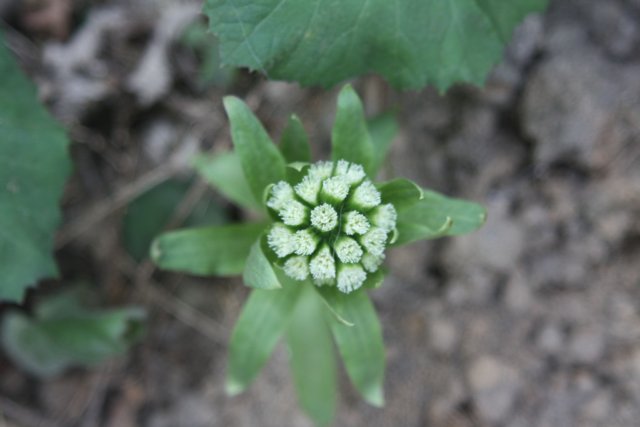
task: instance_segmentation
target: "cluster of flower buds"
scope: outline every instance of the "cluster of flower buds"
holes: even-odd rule
[[[337,286],[344,294],[360,288],[369,274],[377,271],[384,259],[386,247],[396,226],[397,212],[392,204],[381,204],[381,194],[367,177],[361,165],[340,160],[336,162],[319,162],[310,166],[306,175],[298,184],[293,186],[282,180],[271,187],[266,205],[276,214],[279,221],[274,223],[267,237],[268,246],[282,262],[285,275],[302,282],[310,277],[316,286]]]

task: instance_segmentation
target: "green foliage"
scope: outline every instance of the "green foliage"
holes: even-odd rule
[[[384,353],[381,326],[366,291],[382,285],[385,269],[374,263],[382,261],[385,246],[408,243],[420,239],[470,232],[481,225],[485,216],[483,208],[473,203],[449,198],[427,190],[406,179],[395,179],[375,186],[370,184],[363,199],[350,198],[368,177],[352,163],[334,163],[310,163],[310,151],[303,125],[294,117],[290,120],[278,149],[246,105],[236,98],[225,98],[225,104],[230,120],[235,152],[215,157],[203,156],[196,161],[198,171],[222,192],[252,210],[267,212],[276,225],[264,223],[175,231],[163,234],[153,243],[153,258],[160,267],[197,274],[243,274],[244,283],[253,289],[236,325],[231,339],[227,387],[229,394],[240,393],[253,381],[280,339],[285,337],[291,352],[291,369],[301,405],[318,425],[329,425],[335,412],[336,384],[332,335],[352,383],[369,403],[380,407],[383,403]],[[351,87],[347,86],[340,93],[332,139],[334,160],[350,160],[364,165],[371,178],[376,175],[398,125],[390,115],[382,116],[367,124],[361,102]],[[323,221],[310,215],[320,202],[330,207],[339,225],[343,210],[362,211],[361,215],[383,233],[378,252],[364,244],[366,229],[360,236],[349,230],[353,245],[357,240],[366,248],[357,256],[372,255],[364,281],[361,273],[356,284],[312,277],[310,258],[318,257],[323,248],[329,263],[315,266],[327,273],[335,265],[336,275],[360,265],[357,261],[335,261],[327,245],[333,245],[348,234],[346,227],[332,225],[321,235],[302,235],[302,239],[316,247],[305,255],[296,235],[297,231],[322,230]],[[298,193],[290,186],[309,178],[309,192]],[[329,179],[337,179],[338,186],[334,193],[322,193]],[[256,209],[257,201],[265,201],[269,208]],[[347,185],[343,198],[339,198],[339,185]],[[356,187],[348,187],[350,179]]]
[[[200,86],[204,87],[212,85],[227,87],[232,83],[236,75],[236,69],[228,67],[221,67],[221,61],[219,55],[218,44],[217,40],[208,30],[205,22],[196,22],[185,29],[180,40],[182,44],[191,49],[201,58],[201,66],[199,71],[198,82]]]
[[[45,299],[36,306],[32,317],[18,310],[9,311],[4,317],[2,324],[2,347],[15,363],[34,375],[42,377],[55,376],[71,366],[92,366],[100,363],[107,358],[123,354],[141,335],[144,313],[137,308],[98,310],[82,305],[83,290],[73,289]]]
[[[0,153],[0,264],[2,271],[0,278],[0,300],[19,302],[23,299],[26,289],[41,279],[57,276],[57,267],[52,256],[54,232],[60,222],[61,216],[58,204],[71,167],[68,152],[68,141],[63,130],[39,103],[35,88],[26,78],[6,47],[0,33]]]
[[[196,275],[212,275],[225,276],[241,274],[253,243],[263,231],[265,226],[263,223],[249,223],[219,226],[200,227],[167,232],[155,239],[151,248],[151,258],[160,267],[167,270],[180,271]]]
[[[306,85],[331,86],[348,78],[373,72],[381,74],[396,88],[419,88],[431,83],[443,90],[460,81],[481,84],[489,70],[499,59],[512,30],[528,13],[543,10],[548,0],[460,0],[450,1],[428,0],[260,0],[206,0],[204,10],[210,19],[212,31],[219,37],[222,60],[225,64],[246,67],[263,72],[271,79],[294,80]]]
[[[140,196],[129,205],[123,221],[123,238],[126,249],[138,262],[148,256],[151,244],[155,236],[162,232],[174,214],[176,208],[184,198],[190,186],[189,181],[175,180],[169,180],[153,188]],[[224,211],[216,204],[203,198],[193,207],[192,211],[185,221],[185,226],[195,226],[207,224],[220,225],[227,221]]]

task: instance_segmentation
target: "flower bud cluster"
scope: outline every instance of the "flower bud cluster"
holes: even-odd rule
[[[385,257],[385,249],[396,224],[397,215],[393,204],[381,204],[381,194],[367,177],[361,165],[341,160],[335,162],[319,162],[310,166],[307,173],[299,183],[293,186],[282,180],[271,187],[266,205],[278,218],[269,231],[267,238],[268,246],[282,262],[285,274],[299,282],[310,278],[316,286],[337,286],[341,292],[349,293],[361,287],[369,274],[377,271]]]

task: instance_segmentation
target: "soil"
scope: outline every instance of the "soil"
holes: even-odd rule
[[[403,175],[447,195],[474,200],[488,207],[488,222],[480,231],[465,237],[424,242],[393,251],[389,258],[390,277],[372,296],[381,316],[387,349],[386,406],[378,410],[362,402],[341,372],[341,394],[336,426],[529,427],[634,427],[640,418],[640,38],[640,2],[636,0],[556,0],[545,14],[531,16],[518,28],[503,58],[482,89],[459,84],[443,95],[429,88],[419,92],[399,93],[374,76],[353,81],[371,116],[397,107],[401,131],[392,148],[385,175]],[[63,198],[64,222],[58,237],[56,254],[65,281],[49,281],[30,293],[29,302],[65,284],[85,279],[94,283],[106,305],[141,305],[149,314],[146,337],[127,354],[91,370],[76,369],[49,381],[31,377],[0,357],[0,425],[94,427],[312,426],[298,407],[288,371],[286,350],[280,347],[249,391],[233,399],[224,395],[226,342],[247,291],[238,279],[201,279],[155,271],[149,262],[134,262],[123,245],[122,226],[127,205],[139,194],[168,178],[190,175],[188,159],[195,150],[222,150],[230,146],[228,125],[222,109],[221,96],[232,93],[244,98],[276,137],[292,111],[300,116],[311,136],[317,158],[327,153],[337,91],[302,88],[245,72],[209,85],[197,84],[201,55],[178,41],[182,30],[198,18],[198,1],[50,0],[37,2],[0,1],[0,13],[11,26],[6,37],[51,110],[70,130],[75,171]],[[245,215],[196,181],[177,208],[170,226],[178,227],[198,198],[211,197],[233,219]]]

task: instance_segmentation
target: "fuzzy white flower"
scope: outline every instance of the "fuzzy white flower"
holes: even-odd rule
[[[309,264],[309,271],[314,279],[321,282],[335,278],[336,274],[336,268],[335,261],[328,246],[323,246],[311,260]]]
[[[294,252],[295,246],[294,234],[289,228],[280,223],[275,223],[267,236],[267,244],[276,254],[280,259],[287,256]]]
[[[291,202],[294,198],[294,194],[293,189],[290,184],[284,181],[280,181],[272,187],[270,192],[271,196],[267,202],[268,207],[277,211],[283,208],[287,203]]]
[[[376,226],[379,227],[388,232],[392,231],[395,228],[397,219],[397,214],[396,210],[392,204],[386,204],[377,207],[369,214],[370,222]]]
[[[360,242],[369,253],[376,256],[381,256],[384,252],[386,242],[387,238],[387,232],[382,229],[378,227],[372,227],[367,233],[360,238]]]
[[[355,190],[351,198],[353,205],[359,208],[364,209],[369,209],[375,207],[379,205],[381,201],[381,196],[379,191],[377,190],[372,182],[368,180],[364,180]]]
[[[304,256],[293,256],[288,259],[284,264],[284,271],[286,275],[296,280],[301,281],[306,280],[309,275],[309,266],[308,257]]]
[[[317,246],[319,239],[311,229],[298,230],[294,235],[295,249],[295,253],[298,255],[303,255],[307,256],[313,254]]]
[[[345,200],[349,193],[350,187],[343,177],[336,176],[327,179],[323,181],[322,186],[321,192],[325,199],[334,203],[338,203]]]
[[[318,180],[323,180],[331,177],[334,167],[333,162],[327,161],[320,161],[310,166],[309,170],[308,175],[311,179]]]
[[[348,237],[340,237],[334,245],[334,249],[338,258],[341,262],[350,264],[359,262],[363,255],[363,251],[359,244],[352,238]]]
[[[307,221],[308,217],[308,208],[301,203],[295,200],[292,200],[281,209],[278,213],[284,224],[291,226],[298,226],[303,224]]]
[[[362,214],[356,211],[348,211],[343,216],[343,231],[348,235],[360,234],[361,235],[367,232],[370,228],[370,224],[367,218]]]
[[[337,176],[342,176],[347,184],[352,185],[358,183],[364,179],[366,175],[364,169],[361,165],[341,160],[337,162],[335,174]]]
[[[310,175],[306,175],[300,183],[295,186],[295,192],[305,201],[310,204],[314,205],[318,203],[318,194],[321,187],[322,181],[316,178],[312,178]]]
[[[385,257],[384,254],[377,256],[370,253],[365,253],[361,259],[361,263],[365,270],[372,273],[377,271],[384,260]]]
[[[311,225],[322,232],[328,232],[333,230],[338,224],[338,215],[335,209],[329,204],[326,203],[321,205],[314,208],[311,212]]]
[[[345,293],[349,293],[360,288],[366,279],[366,273],[360,265],[342,265],[337,276],[337,285],[340,291]]]

